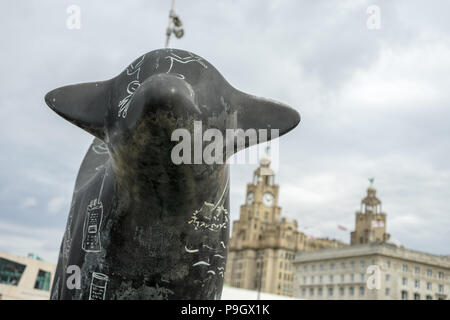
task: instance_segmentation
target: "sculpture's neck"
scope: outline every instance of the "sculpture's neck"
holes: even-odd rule
[[[180,207],[196,207],[200,206],[205,202],[214,202],[224,190],[229,187],[229,170],[228,165],[175,165],[171,163],[165,164],[152,164],[144,162],[126,163],[121,165],[113,165],[113,169],[115,173],[117,192],[123,200],[126,207],[138,205],[144,207],[158,207],[164,210],[175,211]]]

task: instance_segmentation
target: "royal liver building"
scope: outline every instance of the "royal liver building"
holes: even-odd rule
[[[233,222],[232,236],[230,240],[225,282],[234,287],[242,288],[283,295],[292,296],[293,292],[294,271],[292,264],[297,251],[312,250],[323,248],[344,246],[344,243],[334,240],[317,238],[313,239],[309,238],[303,233],[298,231],[297,221],[285,218],[281,213],[282,209],[278,204],[279,185],[275,184],[275,175],[270,166],[270,160],[266,156],[260,160],[260,166],[254,171],[253,180],[247,185],[246,198],[246,203],[240,206],[240,219]]]

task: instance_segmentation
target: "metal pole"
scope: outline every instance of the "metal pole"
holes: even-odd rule
[[[165,48],[167,48],[169,44],[169,41],[171,33],[171,27],[170,29],[172,22],[172,17],[174,12],[175,0],[172,0],[171,8],[169,13],[169,17],[168,26],[166,30],[166,35]]]

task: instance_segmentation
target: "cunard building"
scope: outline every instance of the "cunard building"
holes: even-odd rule
[[[240,219],[233,222],[232,237],[231,235],[226,271],[225,282],[233,287],[242,288],[283,295],[292,296],[293,292],[293,286],[294,272],[292,264],[296,251],[313,250],[331,247],[340,247],[346,244],[335,240],[325,239],[311,239],[303,233],[298,231],[297,221],[282,216],[282,208],[278,205],[279,185],[275,184],[275,175],[270,166],[270,161],[267,157],[260,160],[260,166],[254,171],[253,180],[247,185],[246,202],[240,208]]]

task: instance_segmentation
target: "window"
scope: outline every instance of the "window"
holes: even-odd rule
[[[386,274],[385,279],[386,282],[389,282],[390,280],[390,275],[388,274]]]
[[[334,268],[334,263],[331,263],[330,266],[330,270],[333,270]]]
[[[441,280],[444,279],[444,273],[443,272],[439,272],[438,274],[438,278]]]
[[[432,275],[432,270],[431,269],[427,269],[427,271],[426,272],[428,277],[431,277]]]
[[[342,264],[341,262],[341,268],[344,269],[345,269],[346,265],[344,261]]]
[[[355,263],[353,260],[350,264],[351,268],[353,269],[355,267]]]
[[[50,290],[50,279],[51,275],[50,272],[39,270],[36,280],[34,288],[36,289],[48,291]]]
[[[319,283],[322,283],[323,281],[323,277],[321,274],[319,277]]]
[[[311,276],[311,281],[310,279],[312,285],[313,283],[314,285],[314,276]]]
[[[328,290],[328,294],[329,296],[333,296],[334,292],[334,289],[333,288],[329,288]]]
[[[354,296],[354,287],[350,287],[349,290],[349,292],[350,296]]]
[[[25,265],[20,264],[13,261],[1,258],[0,259],[0,283],[2,284],[13,285],[17,286],[25,269]]]
[[[420,288],[420,281],[419,280],[415,280],[414,283],[415,288]]]
[[[401,299],[403,300],[407,300],[408,299],[408,295],[406,291],[402,291],[401,294]]]
[[[390,296],[390,288],[386,288],[385,291],[385,296]]]
[[[340,289],[340,295],[343,296],[345,295],[345,289],[346,288],[342,287]]]
[[[403,272],[407,272],[408,270],[408,266],[405,264],[403,264],[402,268]]]
[[[391,262],[390,261],[386,261],[386,268],[389,269],[391,265]]]
[[[420,274],[420,267],[415,267],[415,274]]]
[[[427,290],[432,290],[432,283],[431,282],[427,282]]]
[[[402,281],[403,286],[407,286],[407,278],[404,277],[403,276]]]
[[[362,272],[360,275],[360,281],[363,282],[364,282],[365,276]]]
[[[314,288],[310,288],[310,296],[314,296]]]
[[[414,295],[414,300],[420,300],[420,294],[416,293]]]
[[[318,290],[318,295],[321,296],[322,296],[323,290],[321,286]]]
[[[427,295],[426,298],[426,300],[432,300],[432,296],[431,295]]]
[[[365,268],[365,261],[362,261],[360,262],[361,268]]]
[[[345,275],[342,274],[340,277],[341,278],[341,282],[345,282]]]
[[[329,282],[332,283],[333,283],[333,279],[334,279],[333,275],[330,275],[329,278]]]
[[[306,290],[304,287],[302,290],[302,296],[306,296]]]
[[[444,293],[444,285],[439,285],[439,291],[440,293]]]
[[[350,274],[350,279],[353,283],[354,279],[354,274]]]
[[[365,292],[365,288],[362,286],[358,289],[360,289],[360,296],[364,296]]]

